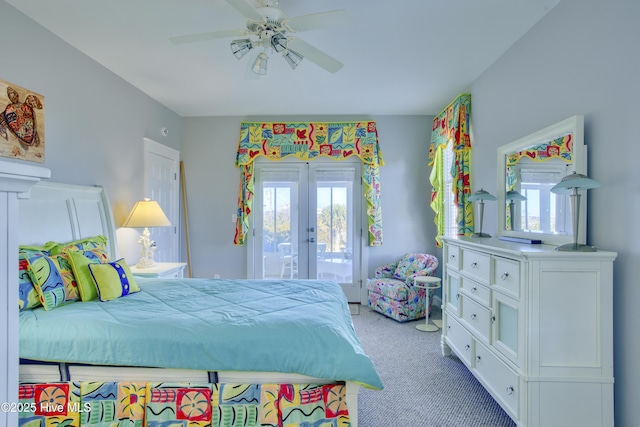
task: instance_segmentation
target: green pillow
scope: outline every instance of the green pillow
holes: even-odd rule
[[[119,298],[140,291],[134,277],[124,259],[116,261],[102,264],[89,264],[88,267],[98,291],[99,300],[104,302]]]
[[[96,287],[88,267],[89,264],[108,262],[108,255],[103,249],[95,248],[96,249],[82,251],[65,249],[64,253],[68,258],[68,260],[71,265],[81,300],[87,302],[95,299],[99,296]]]

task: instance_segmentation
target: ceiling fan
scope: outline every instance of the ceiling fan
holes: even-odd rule
[[[345,9],[305,15],[289,18],[283,11],[278,8],[278,0],[256,0],[257,8],[244,0],[224,0],[247,18],[246,29],[207,32],[189,35],[172,37],[168,40],[176,44],[189,43],[229,37],[245,37],[231,41],[230,46],[233,54],[238,60],[254,49],[263,48],[251,64],[251,71],[258,75],[266,75],[268,57],[267,50],[281,54],[292,69],[296,68],[304,58],[308,60],[331,73],[339,71],[343,66],[341,62],[302,40],[289,34],[310,30],[347,25],[352,20],[349,14]]]

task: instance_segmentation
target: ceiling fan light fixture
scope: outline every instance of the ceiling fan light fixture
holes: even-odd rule
[[[267,65],[268,57],[265,52],[261,52],[257,57],[252,67],[252,71],[256,74],[261,75],[266,75],[267,71]]]
[[[237,59],[241,59],[245,55],[254,47],[252,41],[249,39],[238,39],[232,41],[230,45],[233,54]]]
[[[271,38],[270,42],[273,49],[278,53],[283,51],[287,49],[288,41],[287,37],[282,33],[277,33],[270,37]]]
[[[304,58],[302,55],[292,50],[287,50],[283,55],[283,56],[292,69],[296,70],[296,68]]]

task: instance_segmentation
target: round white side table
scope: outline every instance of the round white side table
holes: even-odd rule
[[[429,323],[429,302],[430,302],[428,293],[430,289],[438,289],[441,285],[441,279],[437,277],[429,276],[418,276],[414,278],[414,286],[418,288],[423,288],[427,290],[427,299],[426,303],[427,305],[425,318],[426,318],[425,324],[420,324],[416,325],[416,329],[426,332],[434,332],[440,329],[438,326]]]

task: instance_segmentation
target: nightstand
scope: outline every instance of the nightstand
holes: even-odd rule
[[[157,262],[155,266],[147,268],[138,268],[135,266],[130,266],[131,272],[136,276],[151,278],[184,278],[184,270],[187,264],[180,262]]]

